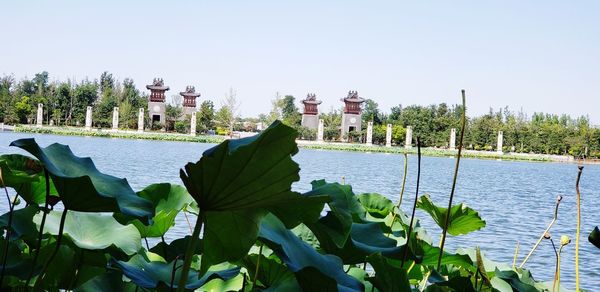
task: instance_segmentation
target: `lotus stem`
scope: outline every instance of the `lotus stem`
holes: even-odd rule
[[[403,153],[404,159],[404,169],[403,180],[400,193],[399,200],[394,210],[390,226],[390,231],[387,235],[388,238],[391,235],[393,226],[396,218],[400,209],[401,204],[403,199],[403,194],[404,194],[407,175],[408,165],[408,158],[407,153]]]
[[[173,291],[174,287],[174,281],[176,273],[177,267],[177,262],[179,259],[179,255],[177,255],[174,260],[173,262],[173,266],[171,276],[170,287],[170,291]]]
[[[404,163],[403,180],[400,194],[398,204],[397,202],[396,208],[399,210],[402,203],[404,191],[405,191],[405,187],[407,175],[408,165],[408,158],[407,153],[403,153],[404,159]],[[394,213],[394,218],[396,215],[396,213]]]
[[[191,264],[192,259],[200,233],[203,224],[202,217],[202,211],[200,210],[197,217],[197,221],[193,231],[192,236],[188,244],[184,259],[184,264],[183,262],[182,270],[177,289],[178,292],[184,291]]]
[[[562,196],[559,195],[556,200],[556,203],[554,211],[554,215],[552,220],[547,227],[530,251],[523,261],[519,266],[519,268],[522,268],[539,245],[544,238],[545,234],[549,232],[550,228],[554,225],[557,219],[558,209],[559,206],[562,199]]]
[[[256,283],[258,277],[260,261],[262,253],[263,245],[262,243],[260,246],[258,255],[257,260],[256,268],[255,269],[255,273],[252,285],[252,288],[254,291]]]
[[[36,266],[43,237],[43,232],[47,215],[48,205],[48,201],[50,194],[50,182],[49,175],[46,169],[44,168],[45,181],[46,185],[46,194],[45,199],[44,210],[42,210],[42,218],[40,226],[36,248],[37,248],[34,256],[32,264],[32,268],[29,274],[28,278],[24,287],[28,287],[34,272]]]
[[[147,238],[148,237],[144,237],[144,239],[148,252],[150,249],[149,244]]]
[[[415,195],[413,206],[410,223],[409,228],[407,235],[407,240],[405,246],[403,257],[401,263],[401,268],[403,268],[405,262],[408,254],[408,250],[410,245],[410,241],[415,214],[417,201],[418,201],[419,188],[420,180],[421,155],[421,146],[419,137],[417,135],[416,139],[417,145],[417,179]]]
[[[513,270],[515,268],[518,255],[519,249],[519,241],[517,241],[517,243],[515,247],[514,257],[513,258],[512,266]]]
[[[4,182],[1,167],[0,170],[0,183],[2,188],[4,189],[9,206],[9,216],[7,224],[6,235],[6,241],[3,253],[2,266],[2,270],[0,273],[0,287],[2,287],[4,276],[5,268],[8,256],[8,252],[10,240],[12,224],[13,214],[15,204],[18,198],[18,193],[14,198],[12,202],[11,201],[9,194]]]
[[[447,231],[450,221],[450,216],[454,194],[456,186],[457,177],[460,163],[461,156],[466,122],[466,96],[464,88],[461,92],[462,94],[462,102],[463,108],[461,120],[461,132],[459,140],[458,151],[451,190],[446,217],[442,234],[441,242],[440,247],[440,251],[438,259],[437,269],[440,269],[442,260]]]
[[[555,254],[556,262],[555,269],[555,273],[553,282],[553,286],[552,291],[554,292],[558,274],[559,264],[559,254],[553,241],[552,238],[549,238],[553,248],[553,250]]]
[[[575,276],[576,292],[580,292],[580,286],[579,265],[579,245],[580,241],[581,221],[581,195],[579,186],[580,184],[580,180],[583,168],[580,164],[578,167],[578,173],[576,182],[577,204],[577,225],[576,229],[575,248]]]
[[[42,289],[45,276],[50,264],[51,263],[58,252],[60,248],[62,240],[64,228],[64,225],[66,220],[66,216],[68,212],[68,208],[65,208],[62,213],[60,221],[59,232],[57,236],[56,246],[48,260],[46,262],[40,274],[39,279],[36,283],[34,289],[35,290],[37,290]]]
[[[167,257],[167,244],[164,238],[164,235],[161,235],[161,240],[163,244],[163,249],[164,257]]]
[[[192,232],[193,234],[193,227],[192,229],[190,221],[187,215],[186,209],[184,207],[183,213],[189,228],[191,234]]]

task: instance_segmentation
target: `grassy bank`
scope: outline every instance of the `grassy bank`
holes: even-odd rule
[[[83,136],[100,137],[113,138],[136,139],[156,140],[165,141],[198,142],[196,143],[219,143],[225,140],[225,138],[221,136],[207,136],[203,135],[193,136],[185,134],[158,132],[139,132],[128,130],[124,130],[114,131],[107,129],[98,130],[94,129],[87,131],[85,129],[77,127],[42,127],[24,126],[20,125],[15,127],[14,131],[19,132],[60,135],[69,136]]]
[[[204,136],[206,135],[192,136],[184,134],[158,132],[145,132],[139,133],[131,130],[125,131],[99,130],[95,129],[87,131],[79,127],[42,127],[24,126],[15,126],[14,132],[20,132],[74,136],[85,136],[115,138],[136,139],[206,143],[219,143],[225,140],[227,137],[219,136]],[[401,153],[416,154],[416,148],[408,149],[401,147],[368,146],[363,144],[333,143],[317,143],[313,141],[298,141],[298,146],[307,149],[382,153],[403,154]],[[571,162],[568,157],[537,154],[511,153],[499,154],[495,152],[466,150],[463,153],[463,157],[482,159],[495,159],[525,161],[548,162]],[[430,148],[425,148],[421,150],[424,156],[443,157],[454,157],[458,151]]]

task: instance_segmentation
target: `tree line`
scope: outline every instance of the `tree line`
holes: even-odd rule
[[[0,122],[11,124],[30,124],[35,121],[38,103],[44,104],[44,124],[53,123],[58,126],[78,126],[84,124],[86,107],[93,106],[93,127],[111,127],[113,107],[119,107],[120,128],[137,129],[138,108],[147,109],[148,97],[145,92],[140,92],[131,78],[118,81],[110,72],[104,72],[96,79],[57,81],[50,81],[48,72],[36,73],[32,79],[25,78],[17,82],[11,74],[0,77]],[[504,132],[503,150],[525,153],[534,153],[600,157],[600,129],[591,125],[588,117],[583,116],[574,118],[568,115],[537,113],[529,116],[522,112],[516,112],[507,108],[492,110],[482,116],[467,117],[464,148],[476,150],[496,150],[498,130]],[[462,106],[443,103],[425,106],[417,105],[404,106],[400,105],[392,107],[389,112],[382,111],[375,100],[367,98],[362,111],[363,129],[349,133],[347,137],[340,137],[340,127],[343,108],[332,108],[326,112],[321,110],[320,117],[324,122],[324,139],[333,141],[342,138],[355,142],[365,142],[367,121],[373,121],[373,144],[385,144],[386,124],[392,124],[392,143],[403,146],[406,128],[411,125],[414,137],[418,136],[424,147],[448,147],[451,128],[455,128],[459,137]],[[235,90],[230,89],[217,109],[212,101],[206,99],[200,103],[197,115],[197,133],[206,133],[213,130],[218,134],[230,134],[234,131],[255,129],[258,124],[268,125],[277,119],[298,129],[300,138],[315,140],[316,130],[301,127],[301,104],[292,95],[276,96],[272,101],[271,110],[256,117],[242,118],[239,114],[240,105]],[[174,94],[166,109],[166,131],[185,132],[189,130],[190,118],[182,116],[181,96]],[[158,129],[163,125],[152,125],[147,115],[145,125],[153,129]]]
[[[575,118],[565,114],[561,115],[542,113],[534,113],[531,117],[521,111],[516,112],[507,107],[497,110],[490,109],[488,113],[474,117],[467,117],[467,121],[463,145],[465,149],[496,151],[498,131],[503,131],[503,151],[523,153],[533,153],[595,157],[600,157],[600,129],[590,125],[589,117],[583,116]],[[460,120],[463,109],[461,105],[450,105],[443,103],[425,106],[419,105],[402,106],[398,105],[391,108],[390,112],[383,112],[374,100],[368,98],[363,105],[362,118],[362,130],[350,133],[348,139],[357,142],[365,142],[367,121],[373,121],[373,144],[385,144],[386,124],[392,124],[392,142],[397,145],[404,145],[406,127],[411,126],[413,130],[413,138],[419,136],[422,146],[443,148],[449,146],[450,133],[452,128],[456,129],[457,145],[460,132]],[[301,114],[294,97],[289,94],[283,97],[277,96],[273,101],[270,113],[260,115],[258,120],[266,124],[276,119],[280,119],[285,123],[298,129],[300,134],[312,139],[317,131],[301,128]],[[324,122],[324,139],[337,141],[340,137],[340,130],[343,108],[332,108],[327,112],[320,111],[320,117]]]

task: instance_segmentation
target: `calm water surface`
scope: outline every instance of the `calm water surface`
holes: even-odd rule
[[[511,263],[515,246],[518,241],[521,247],[520,260],[524,257],[551,219],[556,197],[559,193],[564,197],[559,210],[559,220],[551,232],[557,243],[561,234],[568,234],[574,241],[565,248],[562,258],[562,283],[569,288],[574,288],[574,242],[576,222],[575,187],[577,168],[574,164],[538,163],[462,159],[455,199],[456,202],[465,202],[480,213],[488,224],[484,229],[466,236],[451,237],[446,241],[449,250],[465,247],[480,246],[485,255],[495,261]],[[180,183],[178,170],[188,162],[198,160],[203,152],[213,145],[205,144],[100,138],[26,134],[0,132],[0,153],[24,153],[7,145],[15,139],[33,137],[43,146],[56,142],[69,144],[77,156],[90,156],[102,172],[121,177],[126,177],[134,189],[138,190],[152,183],[163,182]],[[339,182],[342,176],[356,193],[378,192],[397,202],[401,183],[403,160],[401,155],[306,150],[302,149],[294,158],[301,166],[301,180],[294,185],[295,190],[302,191],[310,190],[310,181],[317,179]],[[582,231],[580,253],[581,261],[582,287],[592,291],[600,291],[600,251],[587,242],[587,236],[595,225],[600,225],[600,166],[586,166],[581,180],[582,204]],[[423,157],[422,162],[421,194],[429,193],[437,204],[446,205],[452,182],[452,176],[455,160],[451,158]],[[554,273],[554,255],[550,242],[544,241],[526,265],[537,280],[551,281]],[[410,156],[407,186],[403,208],[407,213],[413,202],[416,178],[416,156]],[[424,212],[418,210],[417,214],[436,242],[441,231]],[[190,232],[184,220],[180,220],[169,232],[170,238],[176,238]],[[5,211],[6,205],[3,199],[0,207]]]

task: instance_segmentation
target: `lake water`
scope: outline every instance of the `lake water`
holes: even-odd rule
[[[577,165],[552,163],[540,163],[462,159],[454,202],[465,202],[480,213],[487,223],[485,228],[466,236],[450,237],[446,241],[449,252],[457,248],[480,246],[484,254],[493,260],[511,264],[516,243],[520,242],[521,249],[518,263],[523,259],[552,218],[556,196],[560,194],[564,196],[559,211],[559,220],[550,232],[558,245],[560,235],[569,235],[574,241],[563,250],[561,280],[565,287],[574,289],[574,244],[576,221],[576,205],[575,182],[577,174]],[[77,156],[91,156],[98,168],[103,172],[120,177],[126,177],[134,189],[138,190],[152,183],[163,182],[180,183],[178,170],[188,162],[198,160],[204,151],[213,145],[208,144],[44,135],[0,132],[0,153],[24,153],[18,149],[7,145],[12,141],[20,138],[33,137],[43,146],[56,142],[70,145]],[[294,185],[295,190],[302,191],[310,190],[310,181],[317,179],[339,182],[343,176],[347,184],[352,185],[355,193],[374,192],[383,194],[396,202],[400,191],[404,156],[391,154],[359,153],[310,150],[301,149],[294,158],[301,166],[301,180]],[[600,284],[600,251],[587,241],[587,236],[594,226],[600,225],[600,165],[585,166],[581,181],[582,203],[582,227],[580,253],[580,267],[582,287],[591,291],[598,291]],[[429,193],[436,203],[445,206],[451,187],[455,158],[422,157],[421,194]],[[552,281],[554,273],[555,257],[550,243],[544,240],[525,266],[533,272],[535,280]],[[416,179],[416,156],[409,156],[409,168],[403,209],[408,213],[413,202]],[[436,242],[441,231],[424,212],[418,210],[417,215]],[[171,239],[190,232],[187,224],[181,219],[169,233]],[[6,210],[5,200],[1,200],[1,209]]]

